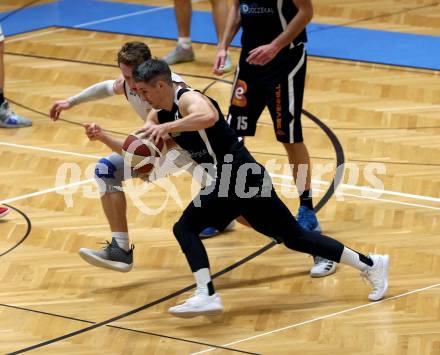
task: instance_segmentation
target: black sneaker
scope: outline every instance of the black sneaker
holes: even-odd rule
[[[106,242],[106,246],[100,250],[95,250],[86,248],[82,248],[79,250],[79,254],[84,260],[90,264],[95,266],[109,269],[121,272],[128,272],[132,269],[133,265],[133,252],[134,248],[133,244],[128,252],[123,249],[121,249],[114,238],[110,244],[107,240]]]

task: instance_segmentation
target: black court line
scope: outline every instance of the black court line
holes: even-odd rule
[[[115,329],[143,334],[153,336],[190,343],[204,346],[213,347],[217,347],[226,350],[248,354],[253,354],[257,355],[257,353],[248,352],[232,348],[222,346],[218,346],[208,343],[200,342],[177,337],[169,336],[151,332],[144,331],[123,327],[111,325],[106,325],[107,327]],[[95,324],[94,322],[73,317],[66,316],[48,312],[40,311],[22,307],[5,304],[0,304],[1,307],[9,308],[34,313],[55,317],[84,323]]]
[[[6,14],[2,17],[0,19],[0,23],[7,19],[8,18],[14,15],[22,10],[26,9],[26,8],[31,6],[39,2],[41,0],[33,0],[28,3],[18,8],[13,10],[10,12]]]
[[[336,155],[336,172],[334,177],[327,190],[322,198],[315,207],[315,211],[319,211],[331,197],[341,182],[344,175],[344,165],[345,161],[344,152],[341,144],[337,137],[330,128],[315,116],[309,112],[303,109],[303,114],[305,115],[321,128],[326,134],[330,140],[334,148]]]
[[[0,254],[0,258],[1,257],[7,254],[16,248],[27,239],[32,229],[32,225],[31,221],[27,215],[19,209],[8,204],[3,204],[6,206],[14,210],[20,214],[25,220],[27,224],[27,229],[25,233],[21,239],[12,247],[4,252]]]
[[[108,67],[119,68],[116,64],[103,63],[70,59],[66,58],[51,57],[32,54],[24,54],[5,51],[5,54],[16,56],[27,57],[39,59],[43,59],[56,61],[60,61],[79,64],[84,64]],[[332,130],[352,130],[361,131],[365,130],[372,131],[397,130],[407,130],[430,129],[440,129],[440,125],[436,125],[432,126],[399,127],[355,127],[351,128],[347,127],[332,127]],[[177,75],[188,77],[210,80],[214,80],[201,92],[204,93],[212,86],[218,82],[229,84],[233,84],[233,81],[225,79],[224,78],[233,74],[233,72],[218,78],[211,76],[184,73],[180,72],[176,72]],[[343,59],[327,57],[314,57],[317,58],[325,58],[334,59],[340,61],[351,61],[347,59]],[[24,106],[18,103],[15,103],[37,113],[45,114]],[[370,62],[364,62],[357,60],[351,63],[372,63]],[[68,121],[64,119],[59,119],[74,124],[80,124],[73,121]],[[117,134],[121,134],[120,132],[112,131],[107,131]],[[411,67],[398,67],[404,70]],[[265,125],[273,125],[270,123],[259,123]],[[415,73],[423,74],[423,72],[415,71]],[[305,128],[316,128],[314,127],[302,127]]]
[[[87,327],[78,330],[37,344],[9,353],[10,355],[23,353],[29,351],[66,339],[109,324],[161,303],[180,295],[195,288],[196,284],[194,283],[173,293],[156,300],[127,312],[104,321],[96,323]],[[235,263],[212,275],[212,280],[234,269],[270,249],[277,244],[274,240],[269,243],[255,252]],[[247,353],[241,350],[231,348],[223,347],[219,345],[210,345],[210,347],[219,348],[238,352]],[[157,335],[153,333],[146,333],[152,335]],[[77,320],[77,319],[68,317],[71,319]],[[181,340],[180,338],[172,338]],[[188,342],[195,342],[193,341],[187,341]]]
[[[367,162],[388,164],[403,165],[425,166],[429,166],[433,167],[440,166],[440,164],[429,163],[425,163],[401,161],[382,161],[372,160],[352,159],[348,159],[347,162]],[[30,111],[41,115],[46,117],[50,117],[47,113],[34,109],[21,103],[15,101],[9,98],[6,99],[11,102],[18,106]],[[256,154],[267,155],[282,156],[286,156],[285,154],[275,153],[270,153],[252,150],[250,150],[251,153]],[[58,121],[61,121],[75,125],[82,126],[82,124],[74,121],[63,118],[59,118]],[[118,135],[125,136],[130,133],[127,133],[105,129],[106,132],[113,133]],[[326,160],[333,160],[334,158],[310,155],[310,158]],[[262,122],[258,124],[272,126],[272,124]],[[320,127],[303,127],[304,128],[318,128]],[[335,130],[337,128],[331,128],[331,130]]]
[[[103,63],[96,62],[90,61],[78,60],[66,58],[52,57],[44,56],[33,54],[25,54],[6,51],[3,53],[9,55],[34,58],[39,59],[43,59],[55,61],[61,61],[71,63],[92,65],[104,67],[119,68],[117,64]],[[197,78],[210,80],[214,80],[217,82],[221,82],[226,83],[231,85],[232,81],[220,78],[222,77],[217,78],[213,76],[194,74],[189,73],[175,72],[176,74],[187,77]]]
[[[373,20],[383,18],[415,11],[426,8],[437,6],[440,2],[434,2],[434,3],[408,8],[401,10],[393,12],[383,13],[385,14],[376,15],[355,20],[349,21],[339,24],[335,25],[314,30],[309,31],[307,32],[312,33],[330,30],[336,28],[348,26],[359,23]],[[398,32],[401,33],[407,33],[405,32]]]
[[[384,161],[372,160],[352,159],[347,159],[346,162],[352,162],[375,163],[388,164],[405,165],[426,166],[430,166],[435,167],[440,166],[440,164],[420,163],[416,163],[401,161]],[[264,155],[277,156],[281,156],[286,157],[286,154],[267,152],[258,151],[252,150],[251,152],[254,154]],[[312,159],[329,160],[333,160],[335,159],[331,157],[327,157],[310,155],[311,160]]]

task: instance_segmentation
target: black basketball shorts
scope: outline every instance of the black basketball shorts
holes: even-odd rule
[[[303,143],[301,117],[306,70],[307,57],[303,44],[290,50],[281,59],[262,67],[248,64],[245,60],[247,58],[241,58],[237,70],[227,119],[229,124],[239,136],[254,136],[258,119],[266,106],[268,107],[273,123],[275,134],[278,141],[285,143]]]

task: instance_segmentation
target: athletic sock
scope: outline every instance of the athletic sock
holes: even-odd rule
[[[203,268],[193,273],[196,281],[197,287],[197,293],[206,295],[210,296],[214,294],[215,292],[213,284],[211,278],[210,272],[208,268]]]
[[[112,232],[112,239],[116,240],[117,243],[120,248],[126,251],[130,250],[129,249],[129,239],[128,232]]]
[[[190,37],[179,37],[178,40],[178,44],[180,44],[183,49],[187,49],[191,48],[191,41]]]
[[[361,271],[366,271],[369,267],[373,266],[373,262],[371,258],[369,257],[354,251],[350,248],[344,247],[341,257],[340,262],[344,264],[349,265]]]
[[[312,197],[311,190],[305,190],[300,196],[300,206],[302,206],[306,207],[311,210],[314,210]]]

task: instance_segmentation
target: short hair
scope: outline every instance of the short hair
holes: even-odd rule
[[[143,81],[153,86],[159,79],[163,81],[172,86],[172,80],[171,71],[168,65],[164,60],[156,59],[151,59],[141,64],[133,70],[133,77],[136,83],[137,82]]]
[[[150,48],[145,44],[146,43],[133,41],[134,42],[128,42],[124,44],[118,53],[117,58],[118,65],[123,64],[135,67],[144,62],[152,58]]]

